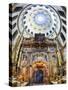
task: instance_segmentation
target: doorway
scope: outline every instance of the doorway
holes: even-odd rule
[[[35,74],[34,78],[35,76],[35,83],[39,84],[43,83],[43,75],[44,77],[43,72],[41,69],[37,69],[39,70],[35,71],[34,75]]]

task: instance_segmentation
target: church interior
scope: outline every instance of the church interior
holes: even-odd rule
[[[35,4],[31,4],[11,3],[13,4],[9,4],[9,85],[16,86],[27,86],[43,84],[45,85],[54,84],[62,84],[66,83],[66,8],[63,6],[55,6],[47,5]]]

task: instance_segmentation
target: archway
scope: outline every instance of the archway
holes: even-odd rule
[[[48,72],[48,62],[44,61],[36,61],[32,64],[33,72],[33,83],[39,84],[44,83],[46,82],[45,78],[48,78],[49,73]]]

